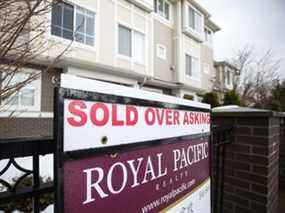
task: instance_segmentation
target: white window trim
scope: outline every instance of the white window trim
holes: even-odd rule
[[[0,118],[10,118],[8,117],[17,118],[53,118],[54,115],[53,112],[37,112],[27,111],[23,111],[11,112],[7,111],[5,112],[0,112]]]
[[[76,6],[76,5],[89,10],[95,13],[94,24],[94,44],[93,46],[82,43],[75,40],[70,40],[63,38],[59,36],[54,35],[51,33],[52,15],[52,10],[48,15],[48,22],[49,24],[47,28],[47,40],[51,40],[59,44],[63,43],[65,45],[69,45],[72,41],[72,47],[77,48],[84,49],[95,52],[97,49],[98,43],[97,45],[98,40],[99,39],[97,39],[99,35],[98,26],[99,23],[97,10],[93,7],[88,6],[85,4],[80,3],[82,2],[76,1],[71,1],[67,0],[63,2],[65,2],[74,6],[74,15],[73,24],[75,28],[75,22],[76,17],[75,19],[76,12],[75,14]]]
[[[146,66],[147,56],[147,45],[148,43],[146,33],[139,29],[132,27],[128,24],[121,21],[120,20],[117,24],[116,31],[116,54],[117,58],[118,58],[129,61],[130,62],[133,64],[142,65],[142,66]],[[132,50],[132,56],[130,57],[119,53],[119,27],[120,25],[127,28],[131,31],[131,35],[132,41],[131,40],[132,47],[131,52]],[[134,41],[134,37],[135,31],[144,35],[144,49],[145,47],[144,54],[144,62],[142,63],[137,61],[134,57],[134,47],[135,49]]]
[[[211,67],[209,63],[204,62],[203,65],[203,72],[207,74],[210,74],[210,69],[211,71],[210,67]],[[206,71],[205,67],[209,68],[208,69],[208,71]]]
[[[161,44],[157,44],[156,49],[156,56],[161,59],[166,60],[167,60],[167,50],[166,46],[165,46]],[[164,51],[163,55],[158,54],[160,53],[159,49],[162,48]]]
[[[5,111],[11,114],[11,112],[17,112],[21,111],[28,112],[36,112],[41,111],[42,85],[42,77],[40,73],[39,77],[32,82],[34,84],[36,84],[36,86],[34,100],[34,106],[15,106],[8,104],[4,102],[1,106],[1,108],[3,108],[4,113]],[[24,73],[40,72],[42,71],[33,70],[35,69],[23,68],[25,69],[21,72]]]

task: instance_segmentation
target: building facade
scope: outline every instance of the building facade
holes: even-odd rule
[[[41,39],[45,39],[51,47],[36,60],[37,64],[46,65],[65,50],[67,46],[71,46],[61,58],[57,66],[60,71],[49,73],[42,72],[41,76],[31,87],[29,96],[24,97],[26,93],[18,95],[19,99],[12,110],[21,111],[17,117],[7,119],[8,112],[0,113],[1,121],[6,119],[7,127],[0,127],[0,137],[40,135],[52,135],[53,99],[53,89],[56,80],[61,72],[88,78],[110,82],[180,97],[199,101],[199,95],[212,90],[215,76],[212,39],[214,33],[221,29],[210,19],[210,14],[194,0],[77,0],[68,0],[53,7],[52,11],[45,17],[48,23],[47,32]],[[38,134],[35,130],[31,132],[23,130],[22,125],[39,127],[45,122],[47,123]],[[27,68],[27,72],[38,71],[37,67]],[[29,100],[29,104],[22,103],[25,98]]]
[[[213,91],[217,93],[218,95],[219,101],[222,102],[224,98],[225,93],[226,93],[229,91],[234,89],[234,83],[237,79],[239,76],[239,70],[233,65],[225,61],[218,61],[220,62],[215,62],[214,64],[216,71],[215,80],[213,88]]]

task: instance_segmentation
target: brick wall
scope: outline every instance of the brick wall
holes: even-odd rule
[[[271,113],[267,112],[261,113],[247,112],[237,113],[218,113],[214,114],[213,123],[221,125],[234,125],[233,141],[232,144],[227,146],[226,151],[224,175],[225,173],[224,186],[224,213],[276,213],[278,205],[279,175],[279,150],[280,128],[280,118],[275,116]]]
[[[53,119],[51,118],[0,118],[0,138],[22,137],[44,136],[52,136],[53,132]]]
[[[280,174],[280,188],[284,190],[285,190],[285,119],[283,119],[281,126],[280,143]]]

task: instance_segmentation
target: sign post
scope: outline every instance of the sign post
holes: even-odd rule
[[[86,213],[100,212],[113,213],[117,212],[132,213],[136,212],[211,213],[210,186],[210,158],[209,154],[210,110],[208,105],[203,104],[132,88],[62,74],[61,85],[57,93],[55,127],[57,142],[56,171],[56,212],[82,212]]]

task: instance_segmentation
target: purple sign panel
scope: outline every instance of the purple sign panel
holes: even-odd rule
[[[64,164],[64,211],[70,213],[76,213],[80,212],[89,213],[100,212],[109,213],[122,212],[126,213],[147,212],[168,212],[169,207],[175,205],[188,197],[209,179],[209,143],[207,139],[189,139],[181,141],[157,146],[140,147],[129,151],[111,154],[102,154],[77,160],[67,161]],[[196,201],[201,200],[205,192],[200,192]],[[192,202],[187,207],[192,208]],[[205,190],[209,194],[209,187]],[[197,210],[192,212],[202,212]],[[209,205],[209,203],[200,205]],[[171,212],[178,212],[176,210]]]

